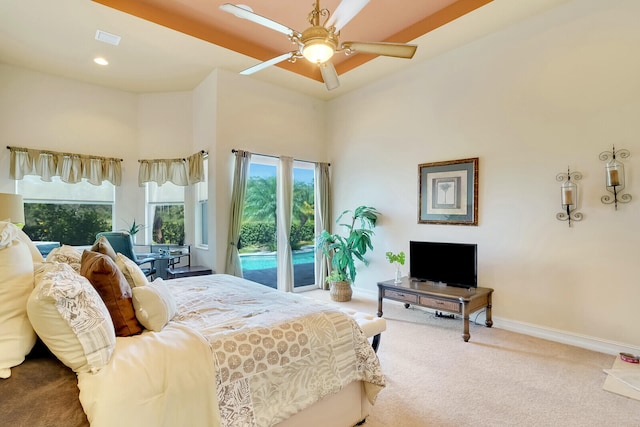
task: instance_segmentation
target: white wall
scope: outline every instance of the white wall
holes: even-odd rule
[[[122,158],[123,179],[126,183],[131,180],[137,181],[138,137],[138,96],[130,93],[77,82],[6,65],[0,63],[0,129],[3,145],[0,155],[0,192],[15,192],[15,182],[8,177],[10,151],[5,149],[5,145]],[[134,217],[141,219],[136,210],[138,198],[137,186],[118,187],[116,191],[116,228],[126,228],[125,221],[131,222]]]
[[[183,158],[188,156],[203,148],[194,149],[193,99],[191,90],[178,92],[138,94],[138,106],[137,141],[138,159],[160,159]],[[127,175],[126,187],[135,192],[138,196],[135,203],[135,216],[139,222],[147,225],[145,232],[148,243],[151,237],[150,219],[145,217],[145,196],[144,187],[137,187],[138,171],[138,165],[136,162],[135,176]],[[190,244],[194,243],[192,222],[185,220],[185,242]],[[194,214],[192,204],[185,203],[185,218],[192,218]],[[137,243],[144,243],[142,236],[137,236]],[[131,186],[136,186],[136,190]]]
[[[277,156],[284,155],[300,160],[315,161],[326,161],[325,130],[325,102],[242,76],[218,70],[218,102],[216,162],[210,164],[216,168],[216,206],[217,250],[216,259],[217,271],[222,272],[226,260],[229,214],[234,159],[231,149],[242,149],[253,153]]]
[[[138,223],[144,223],[144,189],[137,186],[138,159],[173,158],[186,156],[201,150],[209,151],[209,249],[194,248],[194,263],[211,267],[220,273],[224,270],[233,161],[232,148],[243,149],[262,154],[291,156],[299,160],[326,161],[325,132],[325,102],[224,71],[214,71],[191,92],[135,94],[104,88],[0,64],[0,128],[6,144],[38,149],[48,149],[123,158],[123,185],[116,190],[116,228],[123,228],[135,218]],[[0,150],[0,191],[13,192],[15,184],[9,177],[9,150]],[[187,221],[187,242],[193,243],[194,225]],[[193,217],[193,207],[187,203],[186,216]]]
[[[122,158],[123,185],[116,188],[116,204],[115,229],[128,228],[134,219],[140,224],[145,224],[145,214],[144,189],[137,186],[138,168],[138,159],[183,157],[194,153],[192,92],[157,93],[141,95],[110,89],[0,64],[0,79],[2,83],[0,95],[0,127],[5,145]],[[0,150],[0,191],[13,192],[16,184],[8,177],[9,159],[9,150]],[[142,236],[137,235],[137,243],[143,243]]]
[[[640,1],[578,0],[414,67],[403,73],[328,103],[329,160],[332,164],[335,213],[364,203],[377,208],[383,213],[375,235],[371,267],[359,269],[356,286],[374,292],[378,281],[393,278],[393,269],[384,258],[385,251],[408,251],[408,240],[427,240],[477,243],[479,248],[479,285],[494,288],[494,314],[497,326],[584,338],[595,343],[640,347],[637,327],[640,307],[638,248],[640,241],[640,78],[640,29],[635,18],[640,15]],[[418,164],[479,156],[479,226],[417,225]],[[617,210],[599,201],[604,192],[604,164],[597,155],[613,146],[631,150],[627,165],[627,190],[635,199]],[[583,221],[570,227],[554,218],[560,210],[560,185],[554,178],[569,167],[585,174],[579,184]]]
[[[193,92],[193,124],[194,140],[193,153],[202,150],[208,151],[208,198],[209,202],[208,235],[208,244],[206,248],[198,247],[192,247],[192,265],[204,265],[214,268],[216,256],[218,251],[215,243],[218,232],[215,225],[217,220],[217,212],[215,208],[216,192],[216,171],[215,167],[217,155],[216,150],[217,108],[217,73],[215,71],[205,78]],[[195,234],[195,228],[191,226],[189,232],[193,237]]]

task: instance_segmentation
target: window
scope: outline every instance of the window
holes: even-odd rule
[[[167,182],[160,186],[153,182],[146,183],[147,217],[147,224],[152,224],[152,228],[147,228],[147,237],[154,244],[174,244],[183,245],[185,237],[184,224],[184,187]]]
[[[196,238],[196,244],[203,246],[208,246],[208,161],[205,159],[203,163],[205,179],[205,181],[195,184],[196,203],[195,216],[195,220],[196,228],[195,232]]]
[[[26,223],[23,230],[33,241],[56,241],[62,244],[83,246],[94,244],[96,233],[112,230],[114,212],[115,186],[105,180],[100,186],[91,185],[84,179],[80,183],[70,184],[61,181],[59,177],[53,177],[51,182],[42,181],[39,176],[27,175],[22,179],[16,181],[17,192],[23,196],[25,207],[25,217]]]

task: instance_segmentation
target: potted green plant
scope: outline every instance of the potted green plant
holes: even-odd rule
[[[350,301],[352,294],[351,284],[355,281],[356,273],[355,260],[361,261],[364,265],[368,265],[368,261],[364,257],[368,250],[373,250],[371,239],[374,234],[372,230],[375,226],[379,214],[374,207],[360,206],[353,210],[346,210],[337,218],[336,223],[345,230],[345,236],[334,232],[333,234],[324,229],[317,238],[316,245],[328,258],[331,266],[331,273],[327,279],[330,284],[330,290],[331,298],[335,301]],[[347,213],[351,215],[350,222],[340,222]]]
[[[405,253],[402,251],[396,254],[388,250],[385,255],[390,263],[394,264],[396,268],[395,275],[394,283],[402,283],[402,273],[399,265],[404,265],[405,261]]]
[[[142,224],[136,223],[135,217],[132,224],[130,226],[125,220],[125,222],[129,228],[125,228],[120,230],[121,231],[127,232],[131,235],[133,239],[135,239],[135,235],[140,231],[145,228],[144,224]]]
[[[144,226],[143,224],[137,224],[135,218],[134,218],[133,222],[128,230],[131,235],[134,235],[138,233]]]

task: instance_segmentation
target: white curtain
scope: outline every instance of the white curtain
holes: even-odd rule
[[[92,184],[98,186],[104,181],[108,181],[117,186],[121,185],[122,172],[121,167],[121,159],[76,154],[37,150],[15,147],[9,147],[11,153],[10,158],[10,177],[15,180],[21,180],[26,175],[36,175],[46,182],[51,182],[53,176],[59,176],[62,182],[74,184],[80,182],[83,178]]]
[[[316,163],[314,172],[315,188],[315,212],[314,216],[315,228],[315,235],[318,236],[323,229],[331,232],[331,207],[330,184],[329,163]],[[318,249],[315,254],[315,282],[318,287],[322,289],[329,289],[329,285],[326,282],[330,269],[329,263],[327,257]]]
[[[290,241],[293,201],[293,158],[289,157],[281,156],[279,160],[277,172],[277,193],[276,198],[277,210],[277,224],[276,228],[277,232],[277,287],[279,291],[292,292],[294,287],[293,278],[293,271],[292,250]]]
[[[225,267],[225,273],[239,277],[243,277],[242,269],[238,249],[245,195],[249,170],[251,156],[250,152],[239,150],[235,150],[235,161],[230,208],[229,228],[227,253]]]
[[[179,186],[186,186],[205,181],[204,172],[204,160],[207,156],[206,151],[201,151],[186,158],[166,159],[139,160],[139,169],[138,182],[139,186],[143,186],[147,182],[155,182],[160,186],[168,181]]]

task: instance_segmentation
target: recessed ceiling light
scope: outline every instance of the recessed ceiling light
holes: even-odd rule
[[[107,31],[97,30],[96,32],[95,39],[102,42],[110,44],[115,46],[119,45],[121,38],[121,36],[106,32]]]
[[[101,57],[97,57],[93,59],[96,64],[102,65],[104,66],[109,64],[109,63],[105,58]]]

